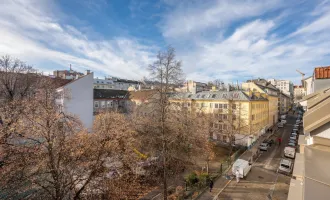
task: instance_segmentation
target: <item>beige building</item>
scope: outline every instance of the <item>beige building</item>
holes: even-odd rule
[[[199,92],[206,91],[210,90],[210,89],[206,83],[198,82],[191,80],[187,80],[183,85],[182,87],[174,89],[178,92],[189,92],[195,94]]]
[[[330,143],[330,88],[329,88],[310,94],[307,99],[307,111],[304,115],[303,119],[304,137],[302,134],[299,139],[300,152],[296,156],[293,173],[293,178],[290,185],[288,197],[288,200],[303,200],[316,199],[325,200],[330,199]]]
[[[210,131],[210,138],[226,143],[231,142],[245,146],[251,146],[257,139],[260,135],[265,133],[266,128],[268,124],[268,106],[269,104],[265,94],[261,94],[258,92],[253,93],[238,90],[234,91],[205,91],[194,94],[190,93],[178,93],[170,98],[170,102],[175,105],[179,104],[194,112],[201,112],[212,115],[212,128]]]
[[[291,108],[291,100],[290,96],[287,95],[281,92],[279,94],[279,107],[278,109],[280,114],[284,114],[288,112]]]
[[[268,123],[267,128],[269,128],[273,126],[278,122],[279,116],[278,107],[279,103],[278,96],[278,89],[264,79],[259,79],[255,80],[252,80],[245,83],[242,83],[242,89],[254,92],[258,92],[266,97],[268,100],[269,105],[268,106]]]
[[[296,102],[302,99],[306,94],[304,87],[300,85],[298,86],[299,85],[295,85],[294,88],[294,101]]]

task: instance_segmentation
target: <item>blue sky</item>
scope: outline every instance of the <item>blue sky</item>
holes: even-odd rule
[[[247,79],[262,77],[266,78],[289,79],[297,84],[301,76],[294,70],[298,69],[308,75],[312,74],[314,67],[330,65],[330,0],[302,0],[296,1],[278,0],[176,0],[25,0],[0,1],[0,55],[8,54],[21,59],[47,73],[55,69],[67,69],[70,64],[78,71],[90,69],[99,77],[109,75],[138,80],[144,76],[148,76],[147,66],[154,61],[156,53],[171,44],[176,50],[178,59],[183,61],[183,69],[187,78],[206,82],[217,78],[229,82],[243,81]]]

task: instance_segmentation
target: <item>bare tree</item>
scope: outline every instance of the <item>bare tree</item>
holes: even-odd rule
[[[8,199],[27,194],[29,198],[58,199],[79,199],[88,194],[97,194],[101,192],[105,193],[102,183],[118,178],[113,172],[115,171],[119,177],[125,175],[127,170],[130,170],[128,157],[133,154],[131,149],[132,135],[133,133],[124,116],[118,113],[103,113],[97,116],[94,129],[95,131],[92,135],[83,129],[79,120],[72,116],[58,111],[55,101],[57,97],[54,86],[48,82],[51,79],[44,79],[35,97],[23,102],[23,109],[19,118],[9,129],[0,129],[1,134],[8,134],[5,132],[10,131],[16,134],[9,134],[11,135],[3,149],[6,156],[1,171],[1,193],[6,193]],[[111,165],[115,160],[118,164],[118,166]]]
[[[164,199],[167,199],[167,185],[168,170],[167,170],[169,162],[175,156],[172,154],[170,154],[171,147],[179,145],[178,141],[183,139],[182,135],[178,134],[176,127],[172,126],[173,119],[170,115],[170,105],[169,101],[168,96],[171,91],[171,84],[178,84],[182,83],[183,77],[181,66],[181,62],[175,59],[175,51],[173,47],[168,47],[166,51],[158,53],[157,59],[153,64],[149,66],[149,70],[152,77],[152,80],[157,81],[159,85],[156,90],[155,99],[149,103],[153,103],[153,114],[149,115],[153,117],[153,124],[148,127],[152,127],[152,131],[159,140],[155,141],[153,145],[157,149],[161,151],[162,167],[162,180],[164,189],[163,193],[164,195]],[[144,127],[144,132],[149,132],[151,130]],[[176,155],[178,153],[172,152]],[[140,132],[143,132],[141,129]]]

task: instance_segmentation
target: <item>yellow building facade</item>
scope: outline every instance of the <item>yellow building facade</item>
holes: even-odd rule
[[[259,94],[266,96],[264,97],[268,99],[269,106],[268,104],[268,124],[267,128],[269,128],[273,126],[277,123],[279,114],[278,109],[278,104],[279,104],[278,100],[277,89],[273,86],[266,83],[266,84],[261,83],[263,82],[258,83],[252,82],[247,82],[242,84],[242,88],[245,90],[254,92],[255,93],[261,93]]]
[[[180,93],[170,98],[170,102],[173,104],[180,105],[194,112],[202,112],[209,115],[207,116],[212,116],[212,127],[210,131],[210,137],[218,141],[226,143],[231,142],[245,146],[250,146],[260,135],[264,133],[268,124],[268,108],[269,104],[267,98],[259,93],[246,92],[237,90],[238,91],[205,91],[194,94],[188,93]]]

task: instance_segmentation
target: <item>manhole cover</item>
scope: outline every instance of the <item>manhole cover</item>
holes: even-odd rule
[[[260,176],[257,177],[260,179],[264,179],[264,177]]]

